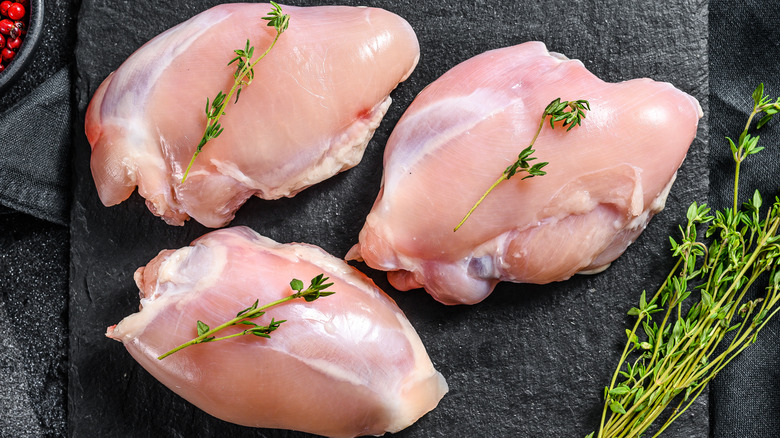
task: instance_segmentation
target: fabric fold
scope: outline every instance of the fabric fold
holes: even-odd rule
[[[0,204],[45,220],[64,225],[68,224],[70,201],[70,179],[71,109],[70,76],[67,68],[62,68],[23,99],[0,115]]]

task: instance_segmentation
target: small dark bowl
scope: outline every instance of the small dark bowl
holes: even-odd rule
[[[43,34],[44,20],[44,0],[29,0],[29,21],[26,34],[19,50],[15,57],[8,65],[4,71],[0,73],[0,91],[5,89],[13,84],[17,78],[21,75],[32,62],[33,56],[39,45]]]

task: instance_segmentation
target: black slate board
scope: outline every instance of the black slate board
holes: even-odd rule
[[[605,273],[545,286],[502,283],[488,300],[476,306],[445,307],[421,291],[398,293],[388,285],[383,274],[358,265],[397,301],[418,331],[435,365],[447,379],[451,389],[436,409],[396,436],[413,437],[510,436],[583,436],[595,428],[601,408],[601,394],[616,363],[629,319],[622,311],[632,306],[642,289],[659,284],[669,266],[666,243],[690,201],[707,199],[707,166],[707,7],[703,1],[605,2],[479,1],[370,1],[369,6],[382,7],[405,17],[417,32],[422,52],[419,67],[392,95],[394,102],[358,166],[292,198],[275,201],[250,200],[240,211],[232,225],[244,224],[280,242],[301,241],[316,244],[341,257],[352,245],[379,188],[383,147],[393,126],[418,91],[453,66],[483,51],[531,40],[545,41],[549,49],[579,60],[604,80],[617,81],[644,76],[670,82],[699,99],[706,114],[665,208],[644,233]],[[171,2],[84,0],[78,22],[76,97],[79,111],[74,149],[75,184],[71,222],[71,266],[69,392],[69,433],[73,436],[238,436],[303,437],[301,433],[243,428],[212,418],[175,395],[138,366],[120,344],[104,338],[105,328],[137,310],[138,300],[131,273],[165,248],[179,248],[208,230],[193,222],[177,229],[150,215],[137,193],[121,205],[106,209],[99,202],[89,170],[89,147],[82,132],[85,107],[100,82],[131,53],[151,37],[219,2],[193,1],[174,9]],[[679,422],[669,436],[702,437],[709,435],[706,393]],[[300,1],[296,5],[337,3]],[[340,4],[368,4],[349,1]]]

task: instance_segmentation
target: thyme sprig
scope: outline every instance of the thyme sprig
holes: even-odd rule
[[[242,89],[253,81],[255,75],[254,66],[261,60],[266,57],[275,45],[283,32],[287,30],[290,19],[289,15],[283,13],[281,7],[275,2],[271,1],[272,10],[261,19],[268,21],[267,26],[275,28],[276,34],[270,46],[257,59],[253,60],[254,48],[247,39],[245,48],[234,50],[235,56],[227,65],[237,64],[234,74],[234,83],[227,96],[220,90],[213,100],[207,99],[205,111],[207,117],[206,126],[204,132],[180,182],[184,183],[196,159],[201,152],[206,143],[218,137],[224,130],[219,121],[224,114],[227,106],[235,93],[234,105],[238,102]]]
[[[471,208],[460,222],[453,230],[454,232],[459,229],[488,195],[493,190],[502,182],[509,179],[520,171],[527,174],[522,180],[536,176],[542,176],[546,174],[542,169],[550,162],[539,162],[531,166],[530,162],[537,159],[531,155],[536,152],[533,146],[548,119],[552,130],[555,126],[555,123],[560,122],[562,127],[567,127],[567,132],[576,126],[581,125],[582,119],[585,118],[586,110],[591,110],[587,100],[563,101],[556,97],[544,110],[537,130],[529,145],[518,155],[518,159],[511,165],[506,168],[502,174],[487,190],[482,196]]]
[[[269,339],[271,333],[279,328],[279,326],[287,320],[276,321],[273,317],[267,326],[262,326],[248,320],[263,316],[267,309],[302,297],[307,302],[311,302],[320,298],[334,294],[335,292],[325,290],[334,283],[325,283],[329,278],[320,273],[312,279],[309,286],[304,290],[304,283],[298,279],[293,279],[290,283],[290,288],[295,292],[288,296],[265,305],[258,307],[259,299],[250,306],[237,313],[236,317],[212,329],[205,323],[199,320],[196,324],[197,337],[159,356],[158,361],[191,345],[228,339],[249,334]],[[243,325],[250,326],[250,328],[225,336],[217,337],[213,335],[226,328],[237,325]]]
[[[765,113],[756,125],[756,129],[759,129],[772,119],[772,117],[780,111],[780,96],[773,103],[770,97],[764,95],[764,86],[762,82],[753,93],[752,98],[754,102],[753,108],[748,118],[745,128],[738,139],[737,145],[731,138],[726,137],[729,143],[735,163],[735,177],[733,201],[733,212],[736,213],[738,208],[738,186],[741,164],[748,156],[756,153],[764,149],[763,147],[758,147],[759,136],[749,136],[748,131],[755,116],[761,113]]]
[[[637,437],[646,432],[664,412],[669,412],[665,420],[651,431],[656,437],[689,408],[710,381],[733,359],[756,340],[758,334],[780,309],[777,305],[780,300],[780,200],[776,199],[765,214],[760,213],[764,201],[758,191],[738,209],[739,166],[746,158],[764,148],[757,146],[759,137],[748,134],[755,116],[764,113],[755,129],[762,128],[780,109],[780,99],[773,101],[765,95],[762,83],[753,94],[753,109],[737,142],[728,139],[736,166],[733,207],[712,213],[707,205],[694,203],[687,210],[687,224],[680,228],[680,241],[670,237],[672,256],[678,260],[658,291],[648,301],[643,291],[638,304],[627,313],[638,318],[632,329],[626,331],[628,339],[610,383],[604,390],[604,402],[599,429],[586,437],[613,438]],[[762,291],[756,299],[748,292],[760,283]],[[704,229],[708,244],[698,241],[699,229]],[[700,298],[691,304],[688,297]]]

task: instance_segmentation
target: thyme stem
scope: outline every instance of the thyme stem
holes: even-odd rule
[[[256,60],[252,61],[254,50],[247,39],[246,48],[233,51],[238,55],[230,61],[228,65],[238,62],[237,68],[234,74],[234,84],[226,96],[220,90],[210,106],[207,98],[206,110],[207,120],[202,137],[183,175],[181,183],[184,183],[196,159],[207,142],[217,137],[222,133],[223,129],[219,123],[220,118],[224,115],[228,104],[235,94],[237,103],[242,89],[251,83],[254,78],[254,66],[268,55],[275,45],[283,32],[287,29],[289,22],[289,15],[282,14],[281,7],[271,0],[272,10],[264,19],[268,21],[268,26],[275,28],[276,34],[270,46]]]
[[[530,166],[529,162],[537,159],[531,155],[535,152],[533,147],[548,118],[552,130],[556,121],[562,121],[562,127],[568,126],[567,131],[580,124],[585,115],[585,111],[591,109],[587,100],[567,101],[562,101],[558,97],[546,107],[541,116],[539,125],[530,143],[518,156],[516,162],[505,169],[502,174],[477,201],[453,230],[454,233],[459,229],[489,194],[502,182],[509,179],[517,173],[522,171],[528,174],[522,180],[536,176],[542,176],[547,173],[541,169],[550,163],[542,162]]]
[[[329,279],[320,274],[311,280],[309,288],[303,289],[303,284],[299,279],[294,279],[290,282],[290,286],[295,292],[285,297],[258,307],[259,299],[251,306],[238,313],[236,317],[214,328],[210,328],[201,321],[198,321],[197,328],[198,336],[193,339],[178,346],[159,356],[157,360],[161,360],[189,346],[201,343],[217,341],[249,334],[269,338],[270,332],[274,331],[286,320],[278,321],[272,320],[268,326],[261,326],[247,321],[265,315],[265,310],[296,299],[302,298],[310,302],[322,297],[331,295],[335,292],[325,290],[334,283],[324,283]],[[237,333],[220,337],[214,337],[214,334],[224,329],[239,324],[249,325],[253,327]]]
[[[502,173],[502,174],[488,189],[470,209],[464,217],[459,223],[452,231],[457,231],[465,222],[488,195],[491,191],[497,187],[500,183],[507,179],[506,173]]]

